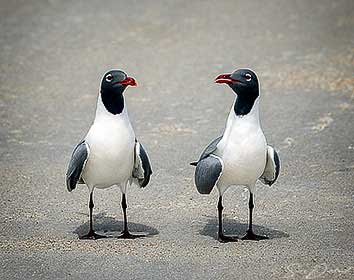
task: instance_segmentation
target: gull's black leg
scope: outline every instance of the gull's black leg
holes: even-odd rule
[[[82,239],[97,239],[104,238],[107,236],[100,235],[95,233],[93,229],[93,210],[94,206],[93,199],[93,189],[92,192],[90,194],[89,207],[90,215],[89,226],[89,230],[88,234],[87,234],[78,238]]]
[[[123,211],[124,221],[122,234],[117,238],[129,239],[133,239],[141,237],[143,237],[146,235],[134,235],[130,233],[128,229],[127,218],[126,210],[127,208],[126,196],[124,192],[122,195],[122,201],[121,203]]]
[[[254,193],[250,192],[249,203],[249,227],[245,236],[241,238],[243,239],[241,240],[254,240],[256,241],[264,239],[268,239],[268,237],[266,236],[257,235],[253,232],[252,223],[253,210],[254,206],[253,198],[253,194]]]
[[[222,201],[222,197],[220,194],[218,204],[218,217],[219,223],[218,238],[219,242],[225,243],[228,242],[233,242],[238,241],[238,237],[236,236],[226,236],[223,234],[222,223],[222,214],[223,208]]]

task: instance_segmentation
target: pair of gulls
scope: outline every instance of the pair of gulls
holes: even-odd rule
[[[278,178],[280,167],[280,163],[278,155],[274,148],[268,145],[260,125],[259,114],[259,82],[256,74],[251,69],[239,69],[230,74],[222,74],[215,78],[216,83],[229,85],[236,95],[234,103],[229,114],[224,133],[209,144],[202,153],[198,161],[190,163],[195,166],[195,184],[200,194],[209,194],[215,185],[219,191],[218,212],[219,225],[218,238],[220,242],[237,241],[237,237],[224,235],[222,227],[222,197],[228,187],[237,185],[247,187],[250,193],[249,202],[249,225],[246,235],[241,239],[259,240],[267,237],[254,234],[252,227],[252,214],[254,206],[253,197],[256,181],[260,180],[265,184],[272,185]],[[95,188],[105,189],[115,185],[121,187],[122,197],[121,205],[123,210],[124,222],[120,238],[134,238],[140,236],[131,234],[128,230],[126,209],[127,209],[126,195],[127,187],[133,183],[143,188],[148,184],[152,173],[151,163],[145,149],[137,139],[129,119],[123,94],[127,86],[137,86],[136,80],[120,70],[111,70],[105,74],[102,80],[100,93],[98,97],[96,115],[93,123],[84,140],[75,147],[67,170],[66,179],[67,188],[70,192],[80,183],[87,185],[90,193],[89,206],[90,215],[89,232],[79,238],[86,239],[96,239],[106,237],[95,233],[93,227],[92,214],[94,206],[93,199],[93,192]]]

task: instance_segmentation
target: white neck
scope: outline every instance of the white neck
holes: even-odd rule
[[[234,108],[236,100],[236,98],[234,102],[229,114],[224,134],[227,136],[234,133],[238,134],[242,131],[248,131],[248,129],[254,130],[254,128],[260,128],[259,111],[259,96],[255,101],[251,110],[248,114],[244,115],[236,115]]]
[[[231,117],[234,121],[241,122],[251,122],[259,125],[259,97],[255,100],[250,112],[248,114],[244,115],[236,115],[235,110],[234,112],[234,107],[237,100],[237,97],[236,97],[232,107],[229,114],[229,120]]]
[[[120,120],[126,120],[129,122],[128,112],[127,111],[126,104],[124,104],[124,106],[123,111],[119,114],[114,115],[107,110],[102,101],[101,94],[98,95],[96,110],[95,121],[105,120],[109,120],[110,119],[115,121]]]

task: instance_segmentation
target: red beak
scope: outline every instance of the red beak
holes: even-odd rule
[[[132,86],[137,86],[137,83],[135,79],[131,77],[126,77],[126,79],[120,82],[119,83],[123,85]]]
[[[223,84],[221,83],[231,84],[237,82],[237,81],[231,78],[231,74],[222,74],[218,76],[217,76],[214,81],[216,83]]]

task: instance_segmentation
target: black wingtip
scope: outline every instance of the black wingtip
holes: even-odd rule
[[[76,184],[72,182],[71,178],[67,178],[66,182],[67,190],[70,192],[76,188]]]
[[[140,186],[140,188],[144,188],[149,184],[152,173],[152,170],[150,169],[149,168],[148,173],[144,178],[145,179],[138,179],[138,182]]]
[[[198,162],[196,161],[192,162],[189,164],[192,166],[197,166]]]

